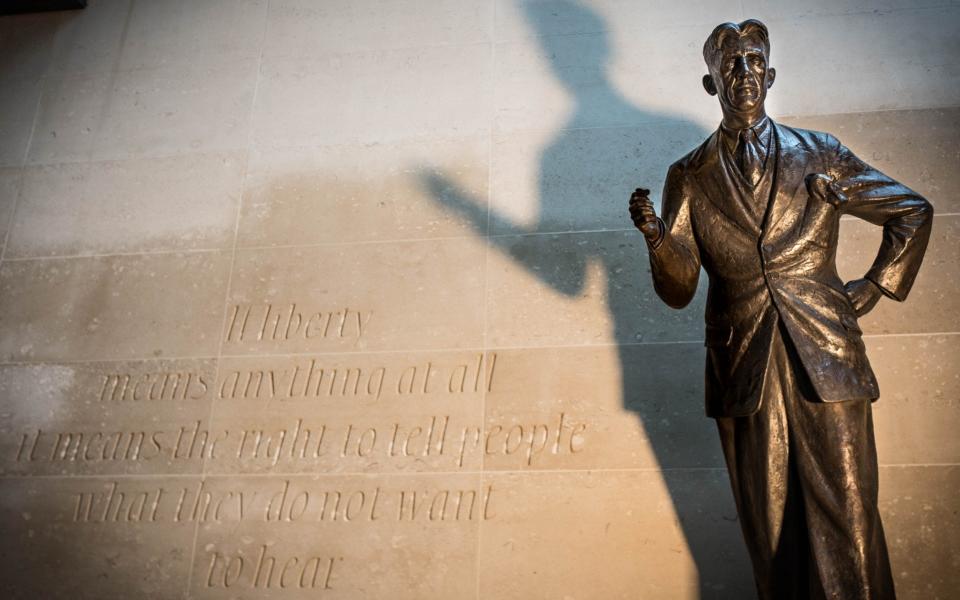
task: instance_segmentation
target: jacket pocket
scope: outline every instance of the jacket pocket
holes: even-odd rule
[[[708,347],[725,347],[730,345],[732,338],[733,328],[728,325],[721,325],[707,324],[705,330],[705,338],[704,345]]]

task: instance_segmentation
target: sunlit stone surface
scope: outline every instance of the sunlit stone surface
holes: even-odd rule
[[[862,323],[883,396],[874,408],[881,467],[881,504],[900,598],[952,598],[960,586],[958,498],[960,494],[960,338],[957,327],[960,194],[960,5],[939,1],[771,1],[662,3],[630,0],[90,0],[86,11],[0,18],[0,573],[3,598],[630,599],[752,598],[754,589],[714,424],[703,416],[702,310],[707,281],[687,310],[668,310],[652,291],[644,244],[627,217],[627,197],[637,185],[659,191],[668,165],[707,136],[720,120],[716,102],[701,91],[701,42],[719,21],[758,17],[769,25],[778,80],[770,95],[771,114],[790,125],[833,132],[861,157],[929,198],[938,211],[925,264],[905,305],[885,300]],[[837,269],[847,279],[862,275],[875,257],[880,229],[845,218]]]

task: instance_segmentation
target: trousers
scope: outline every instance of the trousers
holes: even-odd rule
[[[716,419],[743,534],[753,565],[758,595],[763,600],[806,599],[891,600],[896,597],[878,506],[878,470],[870,400],[825,403],[818,400],[782,321],[775,330],[759,410],[748,416]]]

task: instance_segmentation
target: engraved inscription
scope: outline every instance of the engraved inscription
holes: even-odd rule
[[[263,589],[310,589],[315,591],[332,590],[335,566],[344,560],[343,557],[280,555],[276,546],[263,544],[254,558],[240,552],[232,554],[220,553],[211,544],[206,548],[209,558],[205,587],[234,589],[238,588]]]
[[[277,481],[265,486],[235,487],[213,480],[199,480],[194,484],[174,489],[120,481],[111,481],[101,490],[76,492],[71,497],[70,515],[73,522],[85,524],[183,522],[219,523],[232,522],[278,523],[282,522],[343,523],[387,521],[402,522],[448,523],[493,520],[496,491],[491,484],[477,488],[415,487],[399,482],[390,487],[375,485],[348,488],[324,485],[321,481],[304,482],[292,479]]]
[[[46,462],[64,464],[90,462],[131,462],[164,459],[171,461],[221,460],[269,469],[283,463],[291,468],[332,466],[342,459],[374,459],[385,462],[400,461],[417,462],[426,458],[446,458],[462,469],[470,456],[516,456],[530,467],[544,454],[573,455],[584,451],[588,423],[576,421],[563,411],[550,421],[523,423],[489,423],[485,428],[457,423],[451,415],[434,415],[403,422],[395,421],[387,425],[354,423],[338,424],[300,418],[281,426],[267,427],[259,426],[209,429],[199,420],[172,430],[134,431],[84,431],[52,432],[39,429],[21,434],[14,461],[23,463]]]
[[[142,373],[138,375],[132,375],[128,373],[113,373],[103,375],[99,399],[103,402],[135,402],[169,400],[198,400],[204,398],[209,388],[209,381],[203,372],[163,371]]]
[[[346,306],[335,310],[306,310],[294,303],[284,304],[268,302],[264,303],[236,304],[231,307],[225,339],[227,343],[276,341],[346,338],[358,340],[362,338],[373,315],[372,311],[357,310]]]

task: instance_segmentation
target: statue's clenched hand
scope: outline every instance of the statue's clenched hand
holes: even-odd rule
[[[637,188],[630,197],[629,208],[631,217],[635,226],[642,232],[648,243],[655,245],[659,242],[663,234],[661,222],[655,212],[652,201],[649,198],[649,189]]]
[[[809,194],[831,205],[835,208],[840,209],[848,200],[845,194],[835,180],[826,174],[808,174],[805,179],[805,183]]]

